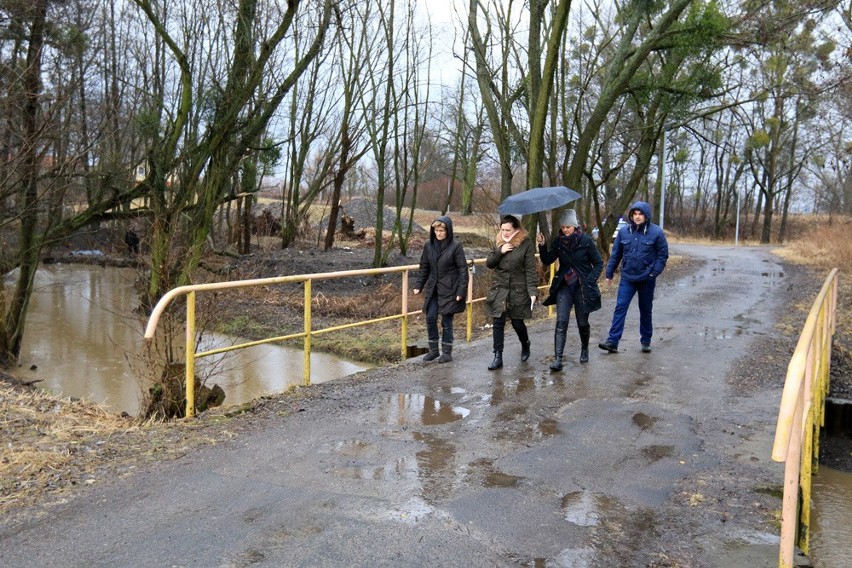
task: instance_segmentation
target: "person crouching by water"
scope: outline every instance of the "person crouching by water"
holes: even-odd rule
[[[573,305],[580,338],[581,349],[579,361],[583,363],[588,362],[590,333],[589,314],[601,308],[601,295],[597,281],[603,269],[603,261],[593,239],[581,231],[576,213],[572,208],[564,212],[560,219],[560,231],[548,249],[543,235],[537,234],[540,259],[546,267],[558,259],[559,267],[551,283],[549,294],[543,305],[548,306],[555,304],[557,313],[554,338],[554,360],[550,367],[552,372],[561,371],[563,367],[563,355],[571,309]]]
[[[426,362],[438,359],[439,364],[452,361],[453,335],[453,315],[464,311],[468,282],[468,268],[462,244],[454,240],[452,222],[449,217],[439,216],[431,223],[429,240],[425,245],[422,252],[419,271],[413,293],[418,294],[424,292],[423,312],[426,316],[429,351],[423,358]],[[443,352],[438,356],[439,334],[436,317],[441,314],[442,335],[440,341]]]
[[[486,266],[495,272],[486,300],[486,311],[493,319],[493,343],[494,359],[487,369],[491,370],[500,369],[503,365],[504,334],[506,319],[509,318],[521,344],[521,361],[527,361],[530,356],[530,340],[524,320],[532,316],[532,307],[537,298],[538,275],[536,265],[534,246],[519,217],[511,215],[501,217],[501,224],[495,247],[486,259]]]

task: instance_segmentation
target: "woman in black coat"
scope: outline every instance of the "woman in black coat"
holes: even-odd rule
[[[453,228],[451,218],[439,215],[431,225],[429,242],[425,244],[421,257],[419,273],[413,290],[414,294],[424,293],[423,311],[426,317],[429,351],[424,357],[424,361],[431,361],[437,358],[439,363],[452,361],[453,329],[454,314],[464,311],[468,282],[468,268],[462,244],[453,239]],[[439,312],[441,316],[442,336],[440,340],[443,353],[438,357],[439,332],[437,325],[437,319]]]
[[[559,267],[551,284],[548,298],[544,301],[542,305],[557,305],[557,316],[554,340],[554,360],[550,367],[551,371],[560,371],[563,366],[562,360],[571,308],[574,307],[581,343],[580,362],[585,363],[589,359],[588,348],[590,335],[589,314],[601,308],[601,295],[597,283],[603,267],[603,261],[594,241],[580,229],[576,213],[572,208],[564,212],[560,220],[560,231],[553,241],[549,249],[545,245],[545,239],[540,233],[537,238],[540,258],[544,265],[548,265],[559,259]]]

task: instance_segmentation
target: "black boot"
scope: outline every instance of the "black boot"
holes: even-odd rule
[[[551,372],[557,372],[562,370],[563,368],[562,355],[554,355],[554,361],[551,363],[550,368]]]
[[[442,353],[439,359],[438,358],[438,363],[444,363],[452,361],[452,353],[453,345],[450,343],[442,343]]]
[[[429,351],[423,358],[424,361],[433,361],[439,357],[438,341],[429,341]]]
[[[498,351],[494,350],[494,358],[492,362],[488,367],[488,370],[495,370],[503,367],[502,351]]]
[[[562,370],[563,366],[562,358],[566,341],[567,322],[557,321],[554,337],[554,360],[549,369],[553,372],[557,372]]]
[[[521,360],[522,362],[526,362],[529,358],[531,354],[530,347],[531,349],[531,342],[532,341],[528,340],[522,343]]]
[[[579,362],[584,363],[589,362],[589,353],[588,349],[590,337],[590,326],[582,326],[578,328],[581,341],[581,349]]]

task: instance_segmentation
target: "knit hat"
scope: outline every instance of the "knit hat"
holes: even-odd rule
[[[560,226],[566,226],[579,227],[579,222],[576,213],[574,209],[569,209],[564,212],[560,218]]]

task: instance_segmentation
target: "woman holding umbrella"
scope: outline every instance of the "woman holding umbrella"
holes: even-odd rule
[[[562,361],[570,313],[573,306],[581,343],[580,362],[585,363],[589,358],[588,347],[590,336],[589,314],[601,308],[601,297],[597,282],[603,268],[602,258],[593,240],[580,229],[576,212],[572,209],[567,209],[560,218],[560,231],[548,249],[542,234],[537,235],[540,258],[545,267],[559,259],[559,268],[551,283],[549,294],[543,305],[557,305],[557,318],[554,339],[554,360],[549,369],[554,372],[562,370],[563,365]]]
[[[494,359],[487,369],[494,370],[503,367],[504,332],[507,317],[521,342],[521,361],[527,361],[530,356],[530,340],[524,320],[532,316],[532,307],[537,297],[538,275],[536,265],[534,246],[518,215],[508,214],[501,217],[501,223],[495,246],[486,259],[486,266],[495,271],[491,286],[486,299],[486,311],[493,319],[493,341]]]

